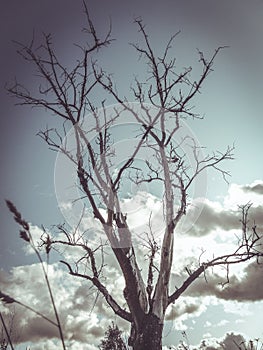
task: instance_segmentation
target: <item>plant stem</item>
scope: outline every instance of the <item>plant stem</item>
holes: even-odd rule
[[[11,348],[11,350],[14,350],[14,347],[13,347],[9,332],[8,331],[4,320],[1,311],[0,314],[0,318],[4,328],[6,335],[8,339],[9,344]]]
[[[60,337],[62,344],[63,350],[66,350],[63,333],[59,317],[56,306],[54,298],[50,284],[47,273],[45,269],[43,261],[39,252],[36,247],[34,243],[33,238],[30,232],[29,231],[30,239],[30,243],[35,252],[37,256],[39,261],[40,261],[43,272],[48,289],[52,305],[55,315],[57,322],[56,326],[58,327]]]

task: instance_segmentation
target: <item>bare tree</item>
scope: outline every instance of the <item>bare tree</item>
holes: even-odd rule
[[[179,137],[184,118],[202,118],[193,111],[193,102],[212,69],[214,62],[222,47],[217,48],[208,60],[202,52],[198,51],[201,73],[198,79],[192,80],[190,67],[177,72],[176,61],[171,55],[171,48],[176,35],[171,37],[161,57],[155,53],[141,19],[136,20],[143,43],[133,45],[140,57],[146,61],[148,77],[144,80],[135,79],[132,91],[138,109],[119,93],[111,76],[98,66],[96,59],[98,52],[110,44],[112,40],[110,30],[104,39],[100,39],[97,34],[86,7],[87,26],[85,30],[89,36],[89,46],[80,46],[81,56],[72,70],[65,67],[58,58],[53,47],[51,35],[45,35],[43,45],[36,47],[33,41],[30,45],[20,45],[19,54],[27,61],[34,65],[42,81],[36,96],[17,81],[8,91],[18,99],[18,104],[41,108],[55,115],[61,122],[61,128],[48,128],[38,133],[52,150],[62,153],[74,166],[80,188],[91,209],[95,220],[100,224],[104,237],[98,245],[94,246],[84,232],[61,225],[56,226],[65,238],[61,239],[44,232],[41,243],[48,249],[69,246],[83,250],[83,256],[73,263],[65,260],[62,261],[72,276],[82,278],[90,282],[104,296],[105,301],[118,316],[131,324],[129,344],[134,350],[160,350],[162,346],[162,334],[166,310],[170,304],[174,303],[196,279],[211,267],[221,265],[228,266],[254,258],[259,259],[263,253],[259,248],[261,236],[256,232],[256,226],[250,235],[247,225],[248,205],[242,208],[243,235],[239,240],[235,251],[207,260],[197,259],[196,268],[191,270],[179,288],[173,290],[170,284],[175,235],[179,223],[186,214],[191,199],[189,194],[194,183],[208,168],[217,171],[225,178],[228,174],[221,166],[222,162],[233,158],[233,147],[227,147],[225,151],[201,156],[200,146],[190,137]],[[151,227],[151,216],[149,222],[144,249],[148,249],[148,265],[146,277],[143,276],[142,269],[138,262],[136,241],[133,230],[129,226],[127,215],[122,208],[122,184],[129,181],[136,185],[154,183],[163,185],[163,202],[164,231],[159,245]],[[111,126],[118,122],[124,112],[128,114],[131,121],[135,121],[139,127],[135,146],[131,148],[129,156],[117,169],[114,165],[117,150],[113,146],[113,136],[110,131]],[[110,246],[124,279],[123,304],[118,303],[108,290],[103,278],[104,264],[103,256],[106,239]],[[107,92],[119,105],[108,114],[105,100],[95,103],[99,96],[104,96]],[[144,156],[142,167],[136,164],[136,158],[145,148],[151,152],[151,157]],[[189,156],[182,152],[182,143],[187,143],[193,160],[189,163]],[[69,129],[74,140],[74,145],[70,144],[67,137]],[[83,210],[80,220],[84,218],[87,213]],[[89,121],[84,119],[89,113]]]

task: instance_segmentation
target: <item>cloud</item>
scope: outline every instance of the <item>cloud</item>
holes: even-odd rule
[[[225,287],[222,291],[217,294],[217,296],[227,300],[248,301],[252,301],[263,300],[263,287],[262,289],[263,281],[263,266],[254,262],[246,267],[244,271],[245,273],[244,277],[239,279],[240,278],[232,277],[231,283]]]
[[[96,349],[85,344],[93,344],[97,345],[114,315],[101,296],[97,296],[96,292],[87,281],[81,280],[70,276],[61,265],[55,263],[48,266],[48,273],[56,303],[70,349],[91,350]],[[215,253],[219,254],[233,248],[236,238],[233,232],[237,232],[240,228],[239,215],[237,208],[224,208],[222,204],[205,200],[202,202],[203,210],[191,230],[185,234],[176,233],[175,256],[175,262],[172,272],[172,284],[179,286],[186,274],[185,267],[190,267],[197,263],[202,247],[210,254]],[[172,321],[177,328],[182,330],[186,329],[184,322],[187,318],[199,316],[209,305],[204,300],[208,298],[216,297],[222,300],[241,302],[263,300],[263,267],[255,263],[246,264],[243,271],[239,273],[235,269],[231,269],[230,284],[223,286],[221,285],[225,280],[219,270],[207,271],[206,275],[208,283],[202,278],[197,279],[187,290],[183,297],[169,308],[166,317],[166,321]],[[0,269],[0,282],[2,291],[7,293],[54,320],[54,316],[40,264],[13,267],[9,275]],[[46,321],[27,310],[17,307],[17,326],[21,331],[20,342],[33,341],[38,344],[36,349],[60,349],[57,329]],[[163,212],[159,210],[159,201],[151,195],[139,193],[135,198],[126,199],[126,208],[129,213],[128,219],[135,232],[143,233],[148,223],[146,219],[152,212],[153,218],[152,230],[159,235],[163,224]],[[124,281],[116,260],[109,247],[105,247],[103,257],[100,250],[96,251],[99,266],[104,265],[103,281],[118,303],[123,307],[127,307],[123,298]],[[92,244],[102,241],[94,239],[95,233],[99,231],[98,238],[102,238],[98,222],[92,218],[88,217],[83,221],[83,228],[88,229],[83,238]],[[252,194],[262,199],[261,189],[262,184],[258,184],[232,187],[228,198],[238,191],[239,193]],[[148,260],[145,249],[145,245],[137,244],[136,248],[138,263],[142,268],[142,274],[146,280],[147,276]],[[258,204],[250,210],[250,228],[255,221],[260,228],[263,223],[263,206]],[[69,248],[63,251],[65,258],[71,261],[77,260],[83,257],[83,251]],[[30,226],[36,242],[40,237],[43,231],[35,226]],[[129,331],[129,324],[121,319],[118,323],[121,329]],[[142,221],[136,224],[137,212],[139,210]],[[138,206],[133,214],[132,207],[134,203]],[[226,325],[223,320],[218,326]],[[190,207],[189,219],[193,208]],[[1,309],[6,315],[6,308]],[[157,262],[160,257],[157,253]],[[143,238],[148,237],[144,234]]]
[[[207,310],[208,303],[204,302],[200,302],[200,298],[191,297],[183,296],[173,304],[168,307],[165,319],[165,322],[172,322],[172,327],[177,331],[186,331],[190,329],[186,322],[190,318],[192,318],[194,324],[194,318],[198,319],[197,318],[203,313]]]
[[[174,320],[182,316],[186,316],[188,314],[199,313],[204,310],[203,306],[202,305],[201,306],[199,301],[194,299],[195,298],[186,299],[188,298],[182,298],[179,302],[171,305],[167,312],[165,319],[168,321]]]
[[[206,236],[216,230],[219,231],[223,231],[227,232],[233,230],[241,230],[241,225],[240,221],[241,217],[241,210],[239,206],[247,203],[250,201],[239,201],[236,206],[230,208],[226,206],[225,207],[218,203],[207,200],[204,200],[202,204],[202,210],[199,216],[196,221],[195,220],[192,227],[187,233],[188,235],[193,236],[199,237]],[[249,218],[250,228],[255,224],[259,227],[263,228],[263,206],[262,204],[263,198],[261,198],[261,203],[253,203],[249,211]],[[194,215],[195,207],[189,207],[189,218]],[[180,224],[179,228],[178,232],[180,232]]]
[[[149,223],[150,223],[152,231],[155,237],[159,237],[164,231],[165,223],[163,212],[163,203],[161,199],[149,193],[143,191],[139,191],[132,195],[127,194],[127,197],[122,199],[120,203],[121,212],[125,213],[128,225],[133,237],[133,241],[136,243],[142,243],[142,240],[147,238],[146,231],[147,229],[149,232]],[[100,239],[106,239],[105,233],[101,225],[98,220],[94,220],[94,217],[88,209],[85,212],[83,219],[79,222],[82,210],[77,211],[72,209],[70,202],[67,206],[64,202],[64,210],[63,214],[68,224],[73,227],[72,222],[75,222],[75,227],[79,226],[80,230],[79,233],[86,231],[86,236],[91,241],[99,242]],[[107,212],[105,207],[101,207],[100,211],[105,220],[107,217]],[[74,220],[70,218],[75,215]]]
[[[217,327],[222,327],[228,324],[229,324],[230,321],[228,320],[222,320],[216,325],[214,326]]]
[[[36,245],[36,247],[40,244],[41,240],[41,238],[43,235],[43,229],[37,226],[30,223],[30,232],[32,236],[34,244]],[[35,253],[35,252],[31,245],[27,242],[23,242],[23,249],[26,255],[34,255]]]
[[[202,206],[202,210],[199,217],[195,222],[191,230],[187,231],[189,235],[200,237],[201,236],[207,235],[214,230],[219,229],[226,231],[233,229],[238,229],[240,226],[239,218],[240,214],[236,211],[230,210],[225,210],[219,203],[215,203],[208,200],[204,200]],[[191,216],[191,211],[195,212],[195,207],[191,207],[189,216]]]
[[[208,327],[210,328],[212,325],[213,324],[209,321],[206,321],[204,325],[205,328],[209,328]]]
[[[241,213],[238,206],[249,201],[246,196],[249,188],[258,190],[259,186],[263,186],[263,183],[256,182],[256,184],[246,185],[242,186],[233,184],[229,187],[229,191],[223,204],[205,199],[200,199],[195,201],[189,205],[186,216],[184,216],[176,229],[176,234],[178,237],[182,236],[184,240],[188,237],[207,237],[216,231],[224,238],[233,230],[240,231],[241,227],[240,221]],[[121,201],[121,206],[124,213],[127,213],[127,220],[133,236],[133,241],[135,245],[144,244],[147,239],[147,232],[149,232],[149,223],[151,226],[151,230],[156,240],[160,241],[163,235],[165,224],[163,209],[161,200],[155,196],[146,192],[140,191],[134,195],[126,198]],[[105,234],[98,220],[94,220],[93,216],[86,214],[80,226],[80,230],[76,231],[76,235],[80,237],[85,230],[85,240],[95,243],[99,243],[102,239],[106,240]],[[261,200],[260,205],[258,199],[250,210],[249,216],[250,220],[250,228],[255,222],[259,227],[263,227],[263,218],[262,214],[263,210],[262,199],[262,195],[257,195]],[[73,255],[73,249],[67,248],[68,253]],[[101,209],[103,215],[105,215],[105,209]],[[249,196],[250,201],[253,198]],[[249,194],[254,193],[250,191]]]
[[[91,350],[96,348],[85,344],[98,344],[100,340],[103,336],[109,324],[109,319],[114,319],[114,312],[105,304],[105,300],[87,283],[79,279],[74,278],[61,268],[61,264],[53,264],[48,266],[48,274],[60,320],[63,327],[65,339],[70,349]],[[42,273],[40,264],[35,264],[31,265],[14,267],[9,274],[0,270],[0,280],[1,290],[12,297],[36,310],[50,319],[56,321],[45,281]],[[60,350],[59,335],[58,330],[55,326],[29,310],[16,305],[16,327],[19,331],[19,343],[32,342],[37,343],[40,349],[52,349]],[[116,299],[119,300],[122,293],[121,284],[116,275],[116,271],[111,266],[110,275],[115,277],[108,281],[107,287],[115,292]],[[128,323],[123,321],[121,328],[128,330]],[[5,316],[8,317],[8,312],[7,307],[1,308]],[[40,347],[48,342],[49,346]]]
[[[258,206],[262,205],[262,200],[263,190],[262,192],[263,185],[263,181],[261,180],[257,180],[253,182],[254,183],[244,185],[232,184],[230,185],[227,196],[225,197],[223,205],[224,205],[224,208],[229,209],[233,209],[235,210],[239,205],[243,205],[249,202],[253,203],[254,206]]]
[[[37,342],[37,343],[33,345],[32,349],[37,350],[61,350],[62,348],[61,342],[53,339],[46,339],[42,341],[41,340]],[[67,342],[67,348],[71,350],[98,350],[98,346],[97,346],[90,344],[85,344],[75,341],[69,341],[71,342]]]
[[[40,340],[47,339],[59,338],[58,328],[54,327],[51,323],[45,322],[40,317],[36,317],[32,316],[27,313],[24,318],[23,322],[21,322],[22,330],[23,330],[21,335],[20,336],[19,340],[22,341],[27,341],[29,340],[33,342],[36,342]],[[21,309],[20,313],[21,315],[23,311]]]
[[[253,262],[248,265],[244,269],[242,277],[238,277],[231,274],[229,283],[222,287],[222,282],[224,282],[224,279],[216,273],[207,273],[206,276],[208,282],[201,278],[196,280],[189,288],[186,293],[187,295],[196,296],[200,296],[213,295],[221,299],[227,300],[240,301],[254,301],[263,300],[263,291],[262,287],[263,283],[263,265],[257,263],[257,262]]]
[[[258,180],[252,183],[252,184],[240,186],[241,189],[246,193],[254,193],[258,195],[262,195],[263,197],[263,181],[260,181]]]
[[[236,350],[240,347],[237,346],[244,344],[245,340],[244,336],[243,335],[231,333],[227,333],[223,338],[213,338],[209,333],[205,336],[204,334],[204,338],[205,338],[197,348],[199,349],[206,350]],[[245,350],[245,349],[242,345],[240,349],[244,349]]]

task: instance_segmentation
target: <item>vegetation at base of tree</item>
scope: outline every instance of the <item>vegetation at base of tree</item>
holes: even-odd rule
[[[108,329],[105,333],[105,338],[102,340],[100,346],[99,344],[99,349],[102,350],[127,350],[128,348],[125,343],[122,337],[122,332],[114,322],[113,321],[111,325],[109,325]]]

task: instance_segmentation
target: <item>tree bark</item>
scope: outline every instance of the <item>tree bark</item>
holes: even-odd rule
[[[162,350],[162,340],[163,324],[163,320],[160,320],[156,315],[152,314],[147,314],[144,318],[142,323],[140,325],[138,330],[134,323],[131,328],[131,335],[129,339],[129,344],[133,350]]]

